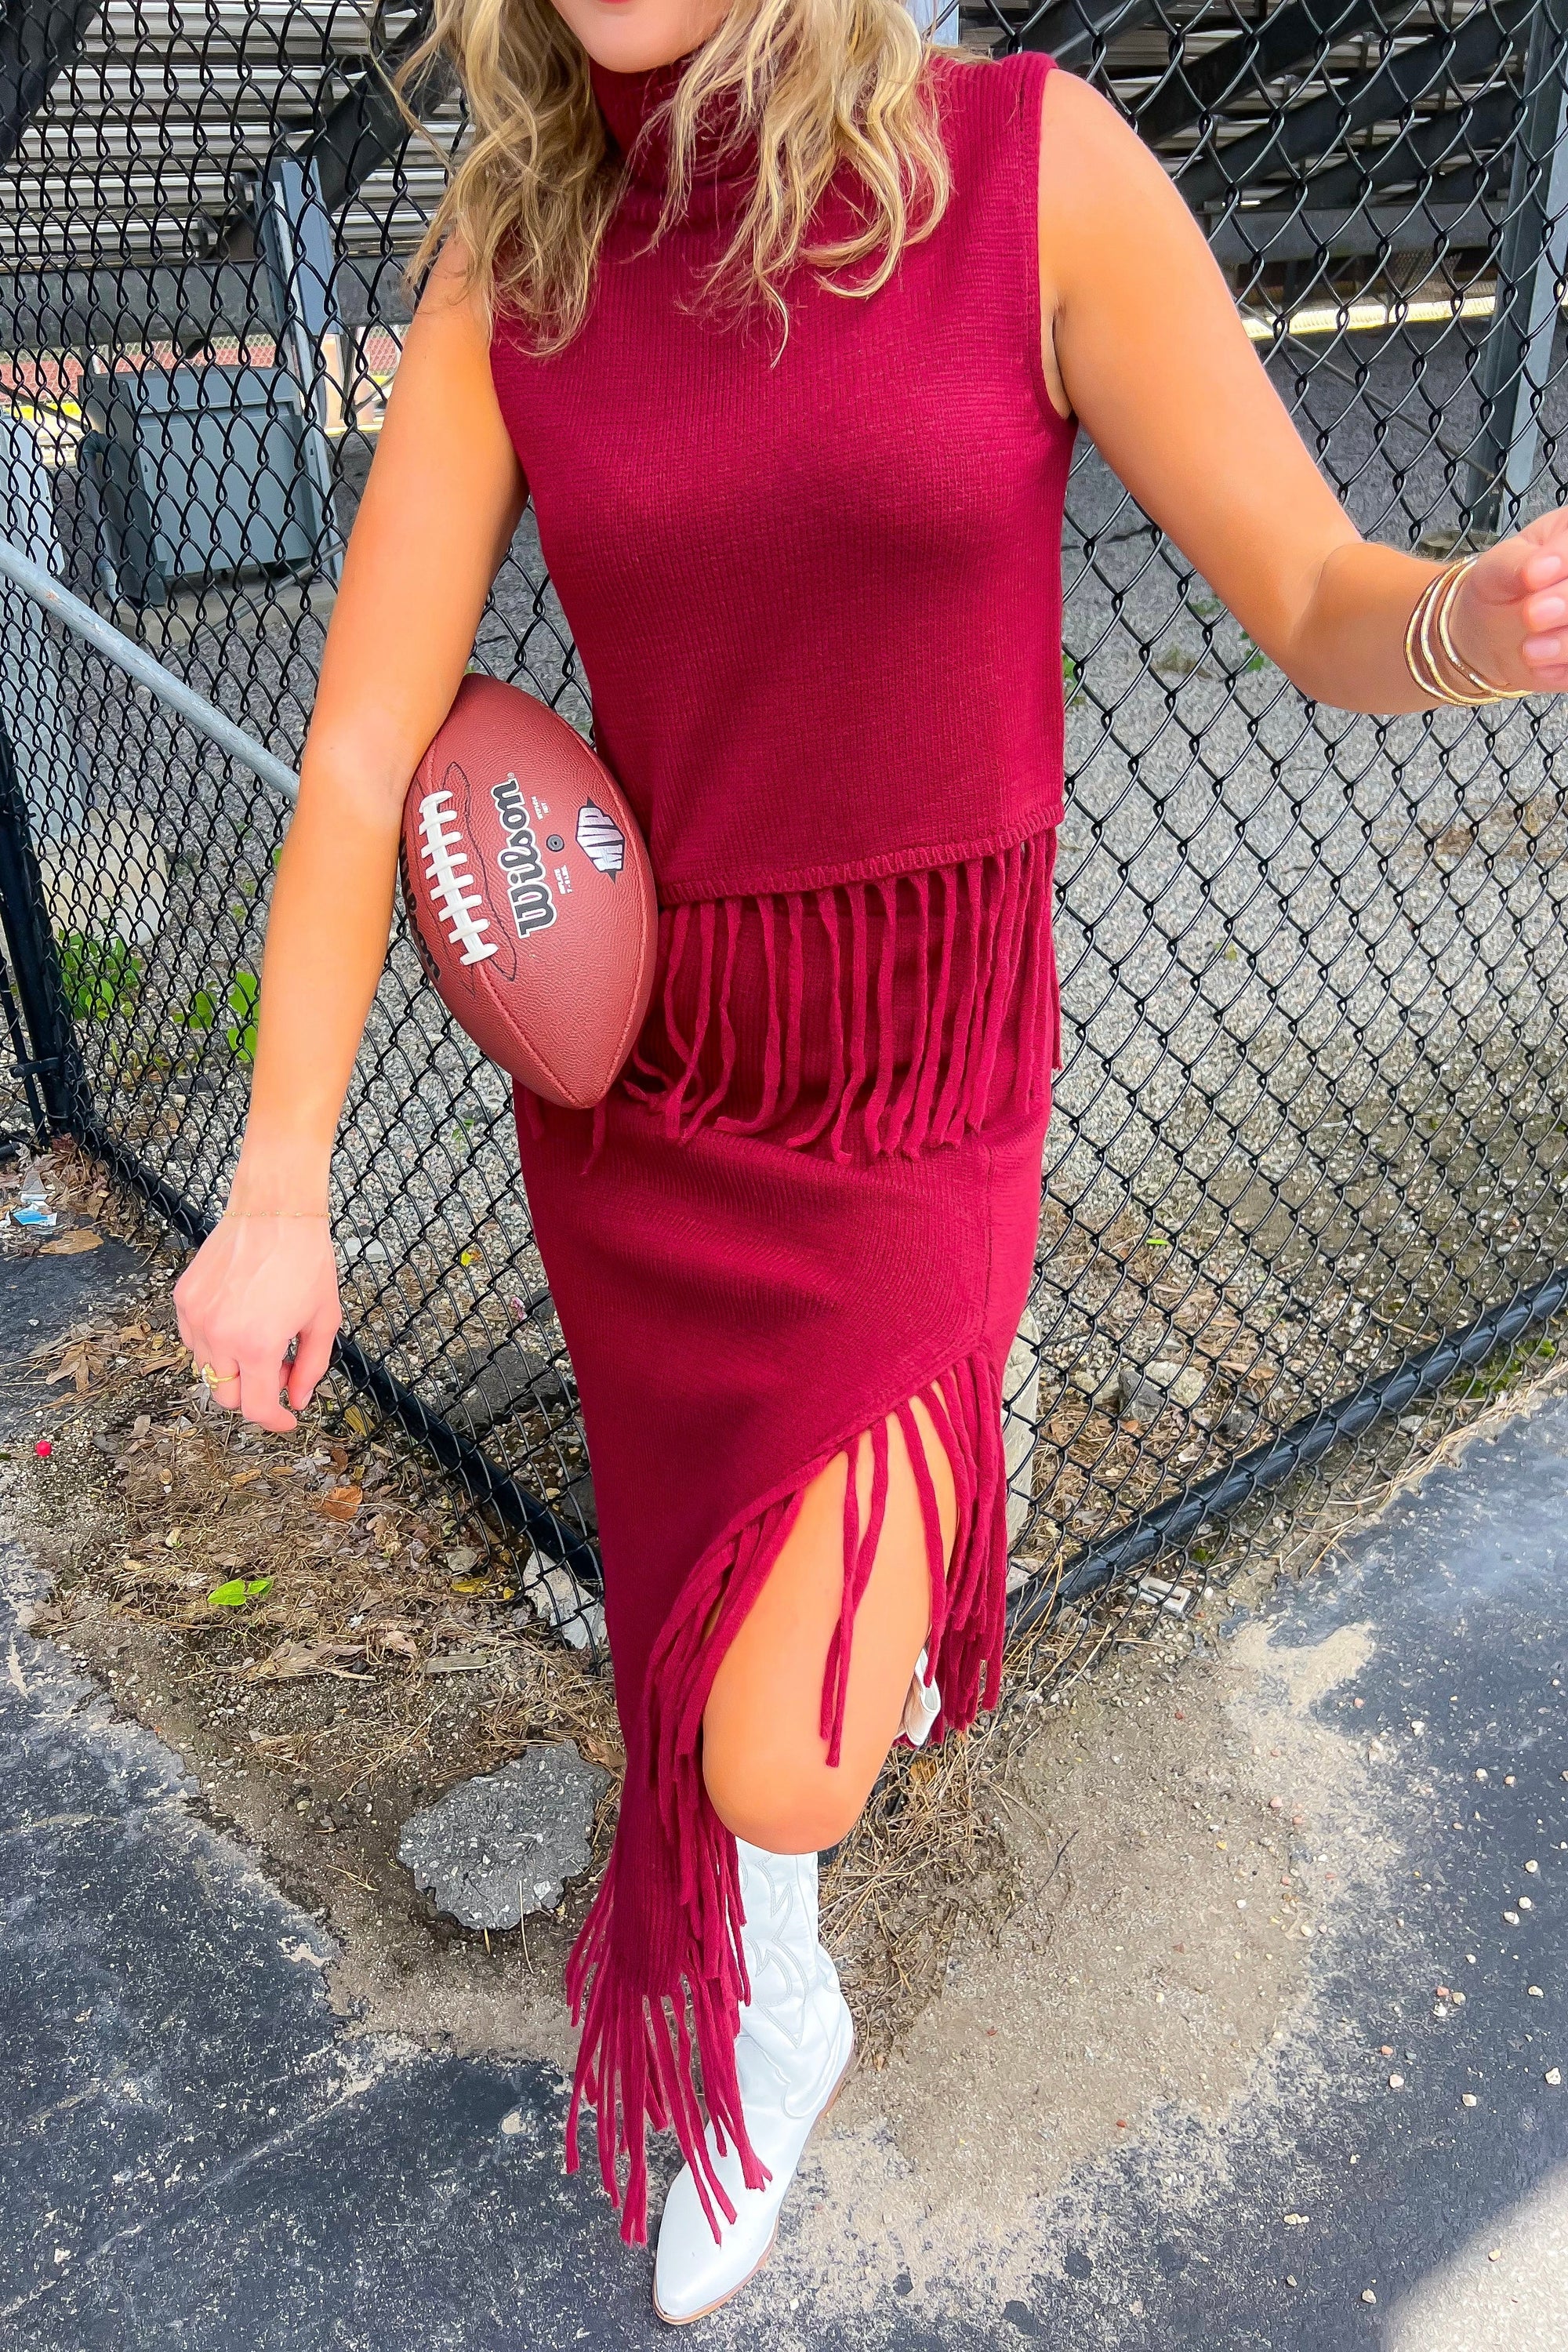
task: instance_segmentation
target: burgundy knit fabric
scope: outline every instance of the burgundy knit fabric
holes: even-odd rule
[[[567,1969],[583,2035],[567,2139],[573,2166],[581,2105],[595,2107],[602,2172],[630,2240],[646,2235],[646,2125],[675,2128],[713,2217],[730,2207],[705,2148],[704,2115],[763,2179],[745,2137],[732,2053],[745,1979],[734,1846],[702,1787],[700,1722],[714,1671],[786,1537],[805,1486],[839,1451],[870,1459],[869,1512],[846,1515],[842,1618],[824,1665],[822,1735],[836,1761],[854,1624],[886,1501],[889,1423],[915,1439],[910,1400],[923,1398],[953,1468],[961,1524],[947,1566],[919,1444],[942,1738],[996,1699],[1006,1567],[1000,1379],[1034,1263],[1044,1135],[1060,1034],[1048,906],[1063,775],[1059,557],[1062,499],[1074,431],[1050,407],[1041,368],[1036,197],[1044,57],[930,64],[954,188],[945,216],[872,298],[847,300],[794,273],[787,340],[760,314],[740,328],[696,313],[697,274],[726,244],[756,158],[707,137],[687,215],[650,247],[665,180],[661,142],[638,135],[682,68],[593,78],[611,134],[632,162],[583,331],[561,353],[540,359],[504,319],[491,351],[499,398],[533,497],[542,547],[593,690],[595,740],[646,827],[661,902],[660,973],[633,1064],[591,1119],[518,1095],[520,1151],[538,1240],[577,1375],[599,1508],[608,1630],[628,1764],[613,1855]],[[817,219],[825,237],[847,225],[850,192],[836,183]]]

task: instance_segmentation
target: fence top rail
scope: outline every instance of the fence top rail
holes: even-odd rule
[[[174,710],[198,733],[207,738],[289,803],[298,800],[298,775],[209,701],[198,694],[5,537],[0,534],[0,573],[114,665]]]

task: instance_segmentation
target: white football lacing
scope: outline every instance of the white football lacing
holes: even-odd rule
[[[448,929],[453,947],[462,949],[461,961],[466,966],[475,964],[499,952],[499,942],[488,939],[489,919],[473,911],[485,903],[468,871],[468,857],[447,790],[425,795],[420,803],[420,830],[425,850],[425,874],[438,917]]]

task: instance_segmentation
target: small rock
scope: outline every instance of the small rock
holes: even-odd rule
[[[1477,2095],[1469,2093],[1461,2094],[1461,2105],[1467,2108],[1474,2108],[1478,2104]]]
[[[1520,1914],[1514,1910],[1505,1910],[1502,1916],[1504,1923],[1515,1927],[1521,1924]]]
[[[1237,1399],[1227,1409],[1218,1424],[1218,1434],[1229,1444],[1240,1444],[1258,1429],[1264,1419],[1260,1410],[1247,1399]]]
[[[1364,2304],[1375,2305],[1377,2298],[1374,2291],[1369,2287],[1362,2291],[1361,2299]]]
[[[1528,1997],[1544,1998],[1543,1990],[1537,1985],[1531,1985],[1527,1988]]]
[[[1522,1912],[1531,1910],[1533,1906],[1531,1898],[1526,1897],[1516,1898],[1519,1910]]]
[[[470,1929],[517,1927],[525,1912],[556,1908],[567,1881],[588,1867],[588,1835],[605,1772],[583,1759],[573,1741],[533,1745],[499,1771],[460,1782],[434,1806],[409,1818],[398,1840],[398,1857],[440,1909]]]
[[[1489,1777],[1486,1768],[1478,1768],[1475,1772],[1474,1777],[1478,1782],[1486,1782]],[[1568,1774],[1563,1777],[1568,1778]]]
[[[1392,2089],[1396,2091],[1405,2087],[1405,2077],[1400,2073],[1391,2073],[1388,2078],[1388,2086]]]
[[[1189,1410],[1205,1397],[1208,1384],[1206,1375],[1195,1366],[1158,1360],[1144,1366],[1125,1363],[1120,1370],[1119,1381],[1121,1412],[1132,1419],[1152,1420],[1172,1402]]]
[[[539,1620],[559,1633],[575,1648],[602,1647],[605,1639],[603,1606],[583,1588],[563,1564],[550,1561],[537,1551],[531,1554],[523,1570],[522,1590]]]
[[[1449,1998],[1453,2007],[1464,2006],[1467,1997],[1464,1992],[1457,1990],[1450,1994]]]
[[[1146,1424],[1152,1423],[1166,1410],[1171,1401],[1164,1385],[1135,1366],[1126,1365],[1121,1368],[1119,1378],[1120,1409],[1122,1417]],[[1150,1375],[1159,1369],[1175,1369],[1150,1367]]]
[[[1524,1863],[1524,1868],[1527,1873],[1538,1875],[1540,1867],[1538,1861],[1531,1859]]]
[[[390,1255],[386,1243],[379,1238],[346,1233],[337,1238],[337,1246],[344,1259],[351,1265],[360,1261],[384,1262]]]
[[[542,1340],[510,1340],[500,1344],[487,1359],[470,1353],[468,1371],[443,1404],[444,1415],[461,1434],[472,1440],[479,1439],[517,1409],[542,1411],[576,1410],[576,1388],[568,1364],[554,1362]]]
[[[1545,2072],[1543,2079],[1548,2085],[1554,2087],[1560,2086],[1562,2082],[1562,2073],[1560,2068],[1554,2066]]]

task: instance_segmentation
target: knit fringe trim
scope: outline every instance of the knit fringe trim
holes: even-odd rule
[[[1055,968],[1050,947],[1050,889],[1057,835],[1054,827],[1004,850],[946,866],[795,892],[680,903],[659,910],[659,959],[664,985],[656,1017],[675,1067],[649,1057],[647,1026],[621,1083],[634,1098],[660,1109],[668,1134],[682,1139],[706,1126],[738,1134],[768,1134],[794,1148],[824,1147],[836,1160],[899,1151],[912,1157],[982,1126],[987,1116],[1008,1009],[1020,1003],[1020,1108],[1030,1110],[1046,1098],[1058,1035]],[[749,928],[766,976],[767,1013],[760,1079],[741,1079],[731,989]],[[800,1103],[808,960],[825,945],[828,984],[825,1014],[830,1069],[825,1097],[815,1108]],[[930,979],[911,1005],[900,1004],[896,982],[901,956]],[[680,1025],[694,986],[690,1035]]]
[[[626,1862],[620,1836],[566,1966],[566,1990],[582,2035],[565,2133],[566,2169],[578,2169],[580,2110],[594,2106],[601,2177],[628,2243],[647,2242],[647,2127],[674,2128],[716,2241],[736,2212],[713,2160],[733,2146],[748,2188],[763,2187],[769,2176],[747,2137],[734,2056],[742,2004],[749,2000],[735,1841],[711,1806],[701,1772],[700,1723],[718,1665],[795,1525],[805,1488],[839,1451],[848,1455],[843,1542],[843,1601],[825,1666],[821,1722],[830,1766],[840,1760],[854,1623],[879,1540],[889,1488],[889,1419],[905,1436],[920,1496],[931,1591],[927,1680],[940,1682],[942,1704],[931,1736],[965,1728],[998,1696],[1005,1624],[1006,1553],[1001,1387],[996,1366],[977,1351],[900,1402],[889,1416],[831,1450],[702,1558],[661,1633],[650,1664],[647,1750],[654,1848],[647,1861],[658,1876],[637,1905],[638,1937],[616,1937],[617,1882]],[[952,1467],[958,1511],[952,1559],[944,1565],[936,1494],[913,1405],[924,1405]],[[871,1492],[862,1523],[858,1474],[863,1447],[870,1448]],[[712,1634],[702,1629],[717,1604]]]

